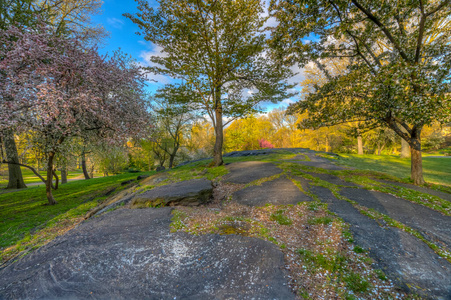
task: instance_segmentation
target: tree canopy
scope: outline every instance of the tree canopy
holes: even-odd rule
[[[327,126],[346,121],[361,120],[375,122],[389,127],[410,144],[412,151],[412,178],[417,185],[424,183],[421,164],[421,129],[435,121],[442,123],[449,122],[451,105],[450,96],[451,40],[450,20],[451,2],[447,0],[439,1],[347,1],[342,0],[324,1],[280,1],[272,0],[271,5],[273,14],[279,22],[278,27],[273,31],[272,42],[275,57],[287,63],[299,63],[302,67],[311,61],[322,71],[327,79],[326,83],[314,86],[312,91],[301,101],[292,106],[291,111],[309,111],[309,123],[313,126]],[[340,74],[333,74],[323,62],[343,61],[347,63],[346,71]]]

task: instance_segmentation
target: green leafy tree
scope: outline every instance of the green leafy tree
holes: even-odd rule
[[[214,164],[217,166],[222,164],[224,117],[228,117],[228,123],[236,118],[256,111],[256,105],[263,101],[277,102],[287,97],[286,91],[289,86],[285,81],[292,73],[286,68],[277,66],[265,55],[266,47],[266,39],[263,30],[267,17],[263,17],[264,9],[260,0],[158,0],[159,8],[153,8],[146,0],[137,0],[139,12],[135,15],[124,14],[140,27],[146,40],[160,47],[164,56],[154,56],[149,59],[156,66],[149,68],[153,73],[166,75],[184,81],[194,96],[189,98],[190,108],[199,110],[209,115],[215,129]]]
[[[390,1],[342,0],[300,1],[273,0],[271,4],[272,11],[279,25],[272,35],[272,42],[276,57],[288,63],[299,62],[301,66],[313,61],[326,75],[328,71],[322,63],[326,59],[339,61],[344,59],[349,61],[346,72],[339,75],[330,74],[326,83],[318,86],[302,101],[291,107],[295,111],[309,111],[309,120],[312,125],[331,125],[346,121],[362,120],[387,126],[408,142],[411,148],[411,178],[415,184],[423,184],[421,148],[421,132],[424,126],[436,121],[440,123],[449,122],[451,103],[450,99],[451,37],[450,22],[451,4],[450,0],[432,1]]]

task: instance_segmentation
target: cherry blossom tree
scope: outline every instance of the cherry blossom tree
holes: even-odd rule
[[[143,93],[144,75],[139,67],[131,62],[129,57],[120,52],[115,52],[112,57],[100,56],[94,48],[88,48],[82,45],[79,39],[54,36],[45,26],[41,26],[36,30],[23,31],[13,28],[0,32],[1,45],[10,45],[1,49],[3,58],[0,64],[0,128],[14,125],[19,130],[28,130],[34,133],[42,146],[47,162],[46,194],[50,205],[56,203],[52,193],[52,178],[54,174],[54,157],[71,138],[82,137],[88,140],[103,139],[110,143],[125,141],[130,134],[137,134],[147,126],[149,119]]]

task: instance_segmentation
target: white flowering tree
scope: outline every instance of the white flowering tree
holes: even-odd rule
[[[411,150],[411,178],[415,184],[423,184],[421,145],[421,132],[424,126],[436,121],[440,123],[450,122],[450,107],[451,29],[450,25],[451,1],[447,0],[435,1],[390,1],[346,0],[296,1],[272,0],[271,5],[272,13],[280,23],[272,36],[272,44],[275,57],[287,63],[298,63],[303,66],[312,61],[326,74],[327,82],[316,86],[305,98],[292,106],[290,111],[309,112],[308,124],[312,126],[328,126],[349,121],[375,122],[389,127],[410,144]],[[330,74],[322,63],[325,59],[339,61],[344,59],[350,62],[345,73],[337,75]]]
[[[56,203],[52,193],[52,178],[54,174],[54,157],[72,137],[82,137],[86,139],[104,139],[110,143],[124,141],[129,135],[139,133],[149,121],[145,102],[142,97],[143,75],[138,67],[130,63],[129,58],[117,51],[111,58],[99,56],[95,48],[86,48],[75,38],[56,37],[44,25],[35,30],[22,31],[15,28],[0,31],[0,38],[3,45],[0,66],[0,128],[13,126],[19,130],[31,131],[43,149],[47,162],[46,194],[50,205]]]

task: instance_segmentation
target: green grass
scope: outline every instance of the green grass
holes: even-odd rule
[[[331,253],[324,254],[320,253],[315,255],[312,251],[305,249],[298,249],[298,253],[303,261],[308,264],[310,268],[315,270],[319,268],[326,270],[332,273],[343,270],[346,266],[346,257],[339,253],[334,253],[332,250]]]
[[[277,210],[275,213],[271,214],[270,219],[277,222],[278,224],[283,225],[290,225],[292,224],[292,220],[288,217],[284,215],[285,211],[286,210]]]
[[[344,278],[344,281],[349,289],[353,291],[354,292],[362,293],[367,291],[370,287],[370,283],[366,280],[360,275],[356,273],[349,273],[351,274],[347,274]]]
[[[71,182],[61,185],[59,189],[53,192],[55,198],[58,204],[51,206],[46,205],[47,201],[44,186],[34,187],[14,192],[0,194],[0,250],[14,244],[40,230],[42,230],[64,219],[78,217],[84,215],[88,210],[97,205],[98,201],[104,199],[105,192],[115,187],[120,187],[120,183],[127,180],[135,178],[139,175],[145,173],[128,173],[119,175]]]
[[[36,183],[40,183],[42,182],[31,170],[27,168],[21,167],[21,169],[25,184]],[[69,180],[74,179],[83,175],[83,173],[81,169],[77,170],[69,171],[67,178]],[[8,182],[6,175],[5,177],[0,177],[0,187],[6,187],[6,186]],[[46,171],[40,171],[39,174],[45,178],[46,178]],[[99,173],[94,173],[95,178],[96,177],[103,175]],[[7,175],[7,170],[5,167],[2,172]],[[60,181],[61,179],[61,172],[57,172],[57,176],[58,174]]]
[[[383,172],[407,181],[410,177],[410,159],[402,159],[398,156],[392,155],[367,155],[345,154],[340,154],[341,158],[338,159],[338,163],[358,169]],[[438,158],[425,156],[423,158],[423,172],[425,180],[430,183],[447,185],[451,186],[451,157]]]
[[[328,217],[318,217],[310,219],[308,221],[309,226],[310,225],[320,225],[318,224],[328,225],[333,222],[332,218]]]

